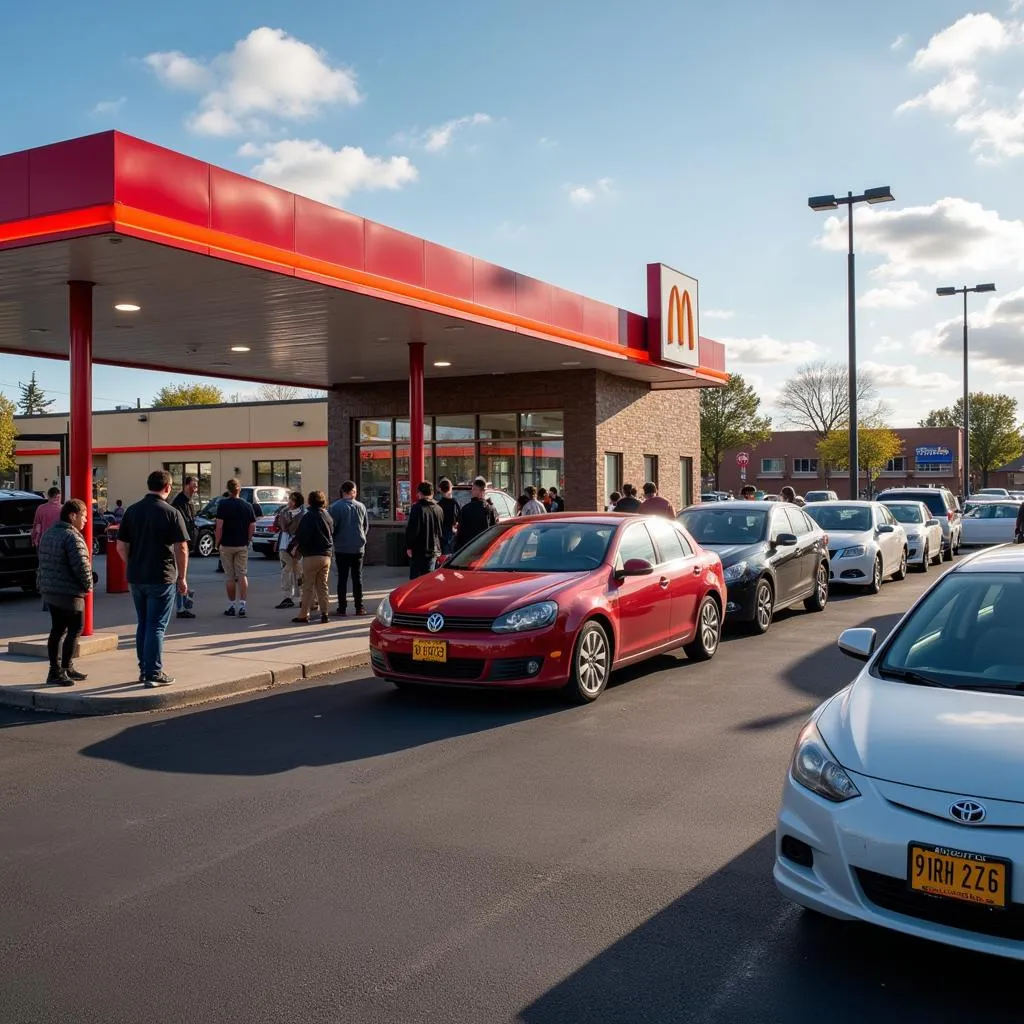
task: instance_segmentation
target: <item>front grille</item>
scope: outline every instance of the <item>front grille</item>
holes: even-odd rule
[[[534,677],[538,674],[543,664],[543,659],[539,657],[531,658],[497,659],[491,663],[488,679],[496,681],[507,681]],[[532,672],[528,671],[528,665],[532,662],[536,664],[536,670]]]
[[[967,931],[1010,940],[1024,940],[1024,904],[1011,904],[1004,910],[986,908],[912,891],[905,880],[857,868],[854,873],[866,898],[883,909],[917,919]]]
[[[444,625],[440,633],[459,631],[490,631],[494,620],[490,618],[463,616],[444,616]],[[393,626],[413,630],[427,632],[426,623],[429,615],[423,614],[394,613]]]
[[[444,663],[416,661],[408,654],[389,654],[388,659],[392,670],[400,674],[425,678],[467,681],[480,679],[485,662],[481,659],[471,659],[453,658]]]

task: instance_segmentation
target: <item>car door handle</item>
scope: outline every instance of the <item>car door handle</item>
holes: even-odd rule
[[[692,572],[693,576],[700,576],[702,572],[702,567],[698,565],[693,567]]]
[[[670,581],[667,577],[663,576],[659,579],[659,586],[663,589],[667,589]]]

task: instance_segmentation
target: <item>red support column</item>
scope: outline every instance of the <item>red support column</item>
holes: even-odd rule
[[[87,509],[85,536],[87,550],[92,551],[93,526],[92,515],[93,481],[92,466],[92,337],[93,333],[92,282],[69,281],[70,390],[70,454],[69,458],[70,494],[65,495],[65,499],[78,498],[85,502]],[[90,636],[93,632],[93,594],[86,597],[83,636]]]
[[[425,344],[421,342],[409,343],[409,403],[410,425],[410,480],[411,500],[416,501],[416,488],[424,479],[425,470],[424,447],[424,372]]]

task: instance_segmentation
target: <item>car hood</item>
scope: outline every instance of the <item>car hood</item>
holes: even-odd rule
[[[196,527],[200,528],[209,527],[215,527],[215,521],[202,516],[197,516],[195,520],[194,520]]]
[[[829,547],[833,549],[856,545],[866,545],[872,543],[874,539],[873,531],[855,531],[825,530],[829,540]]]
[[[701,542],[701,547],[718,555],[725,569],[741,560],[757,558],[765,552],[766,546],[764,542],[759,542],[752,544],[730,545],[726,544],[722,545]]]
[[[1020,780],[1020,753],[1024,745],[1024,695],[934,688],[878,679],[864,672],[849,690],[841,693],[826,706],[818,721],[819,731],[836,758],[845,768],[874,778],[905,785],[1018,802],[1024,798]]]
[[[587,573],[515,573],[481,572],[443,568],[399,587],[390,597],[393,610],[408,614],[426,614],[438,609],[448,616],[495,617],[511,609],[539,601],[554,599],[558,593],[585,577]]]

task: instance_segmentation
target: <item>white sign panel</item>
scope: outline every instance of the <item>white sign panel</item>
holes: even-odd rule
[[[657,264],[649,267],[649,306],[657,290],[660,343],[660,357],[662,361],[690,367],[698,367],[700,363],[699,342],[699,312],[698,281],[663,264]],[[650,286],[657,281],[656,289]]]

